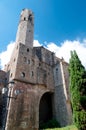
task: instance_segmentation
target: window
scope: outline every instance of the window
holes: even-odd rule
[[[58,68],[56,68],[56,77],[58,80]]]
[[[11,78],[12,76],[12,72],[10,76]]]
[[[14,61],[15,63],[15,59],[14,57]]]
[[[39,66],[41,66],[41,63],[39,63]]]
[[[27,52],[29,52],[29,48],[27,48]]]
[[[34,72],[32,70],[31,76],[34,76]]]
[[[26,20],[25,16],[24,18],[24,22]]]
[[[30,60],[27,60],[27,64],[30,64]]]
[[[32,15],[30,14],[28,18],[28,19],[31,23],[32,19]]]
[[[21,77],[25,78],[23,77],[25,77],[25,73],[23,71],[21,74]]]
[[[25,58],[24,56],[24,62],[28,61],[27,60],[26,56]]]
[[[34,65],[34,60],[32,58],[32,65]]]
[[[49,75],[50,75],[49,71],[48,74]]]
[[[58,68],[56,68],[56,72],[58,72]]]

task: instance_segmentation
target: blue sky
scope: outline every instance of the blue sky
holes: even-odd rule
[[[18,24],[21,10],[24,8],[26,8],[31,9],[34,13],[35,20],[34,21],[35,26],[34,31],[34,39],[38,41],[39,43],[44,45],[46,42],[48,47],[51,43],[54,43],[58,48],[62,46],[62,42],[64,44],[65,41],[73,41],[71,42],[78,41],[82,47],[83,43],[86,49],[86,7],[86,0],[0,0],[0,53],[1,53],[6,50],[7,47],[11,41],[15,41]]]

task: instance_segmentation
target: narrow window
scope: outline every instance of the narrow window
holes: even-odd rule
[[[27,48],[27,52],[29,52],[29,48]]]
[[[25,16],[24,18],[24,22],[26,20]]]
[[[12,72],[10,76],[11,78],[12,76]]]
[[[39,66],[41,66],[41,63],[39,63]]]
[[[49,71],[48,74],[49,75],[50,75]]]
[[[56,68],[56,77],[58,80],[58,68]]]
[[[32,60],[32,65],[34,65],[34,60]]]
[[[27,60],[27,64],[30,64],[30,60]]]
[[[31,23],[32,19],[32,15],[30,14],[28,18],[28,22],[29,20]]]
[[[23,71],[21,74],[21,77],[25,78],[23,77],[25,77],[25,73]]]
[[[34,73],[33,70],[31,75],[34,76]]]
[[[24,56],[24,62],[28,61],[27,60],[26,56],[25,58]]]
[[[56,72],[58,72],[58,68],[56,68]]]
[[[14,61],[15,63],[15,59],[14,57]]]

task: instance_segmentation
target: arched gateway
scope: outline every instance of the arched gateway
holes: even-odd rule
[[[53,114],[52,105],[52,100],[53,94],[49,92],[48,92],[44,94],[43,95],[41,98],[39,106],[39,128],[40,126],[40,125],[47,122],[53,118]]]

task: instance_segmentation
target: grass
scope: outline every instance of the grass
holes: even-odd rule
[[[70,125],[72,126],[69,126],[61,128],[52,128],[42,129],[45,130],[78,130],[77,127],[74,126],[74,125]]]

